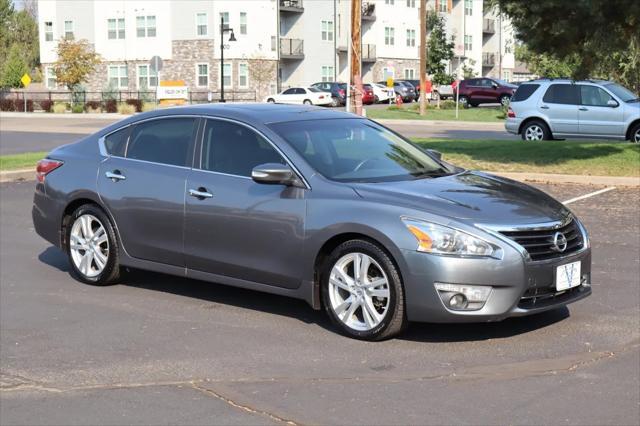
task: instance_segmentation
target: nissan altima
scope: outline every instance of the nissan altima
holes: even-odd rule
[[[425,150],[372,120],[318,107],[254,104],[185,106],[149,112],[125,119],[75,143],[58,148],[38,163],[32,217],[38,234],[67,253],[73,276],[84,283],[105,286],[119,282],[124,267],[148,270],[303,299],[314,309],[324,309],[339,331],[353,338],[382,340],[400,333],[409,322],[484,322],[537,313],[561,307],[590,295],[591,248],[587,232],[578,218],[562,204],[535,188],[502,177],[462,169],[442,160],[438,152]]]

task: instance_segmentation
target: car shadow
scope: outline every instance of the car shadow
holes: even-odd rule
[[[315,311],[304,301],[287,297],[260,292],[154,272],[131,269],[124,274],[120,285],[192,298],[212,303],[248,309],[299,320],[307,324],[315,324],[333,333],[338,331],[331,323],[324,311]],[[477,341],[509,337],[524,334],[552,325],[569,317],[569,308],[564,307],[551,311],[526,317],[511,318],[500,322],[488,323],[452,324],[413,323],[396,339],[401,340],[429,343]],[[50,246],[37,256],[40,261],[63,272],[71,273],[66,255],[58,248]]]

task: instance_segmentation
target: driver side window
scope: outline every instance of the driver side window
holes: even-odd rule
[[[584,85],[580,85],[581,99],[581,104],[589,106],[601,106],[605,107],[608,106],[608,101],[613,100],[612,96],[602,89],[596,86]]]

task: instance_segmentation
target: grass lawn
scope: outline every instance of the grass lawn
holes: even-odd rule
[[[426,120],[448,120],[455,121],[455,109],[440,110],[434,109],[428,109],[424,117],[419,115],[419,111],[415,109],[417,104],[413,104],[411,108],[405,107],[399,110],[389,110],[386,108],[367,109],[367,117],[374,119],[403,119]],[[498,118],[502,112],[500,108],[484,107],[482,108],[467,108],[469,109],[460,108],[458,121],[489,122],[503,122],[505,118]]]
[[[523,141],[430,139],[413,139],[425,148],[434,149],[442,153],[444,159],[454,164],[470,169],[501,172],[529,172],[586,175],[617,176],[640,176],[640,145],[627,142],[615,143],[567,140],[568,141],[545,141],[534,143],[528,143]]]
[[[36,164],[40,159],[44,158],[47,154],[47,152],[31,152],[27,153],[18,154],[10,155],[6,155],[0,156],[0,171],[6,171],[23,169],[27,169],[31,168],[35,170]]]

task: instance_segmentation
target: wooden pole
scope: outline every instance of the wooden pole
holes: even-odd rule
[[[351,47],[350,70],[350,80],[349,84],[354,87],[353,94],[353,98],[354,112],[359,115],[362,115],[362,95],[361,58],[361,20],[362,4],[361,0],[351,0],[351,38],[350,43]]]
[[[427,54],[426,35],[426,0],[420,0],[420,6],[419,10],[420,16],[420,62],[419,66],[420,80],[420,115],[422,116],[426,115],[426,95],[427,97],[426,88],[426,58]]]

